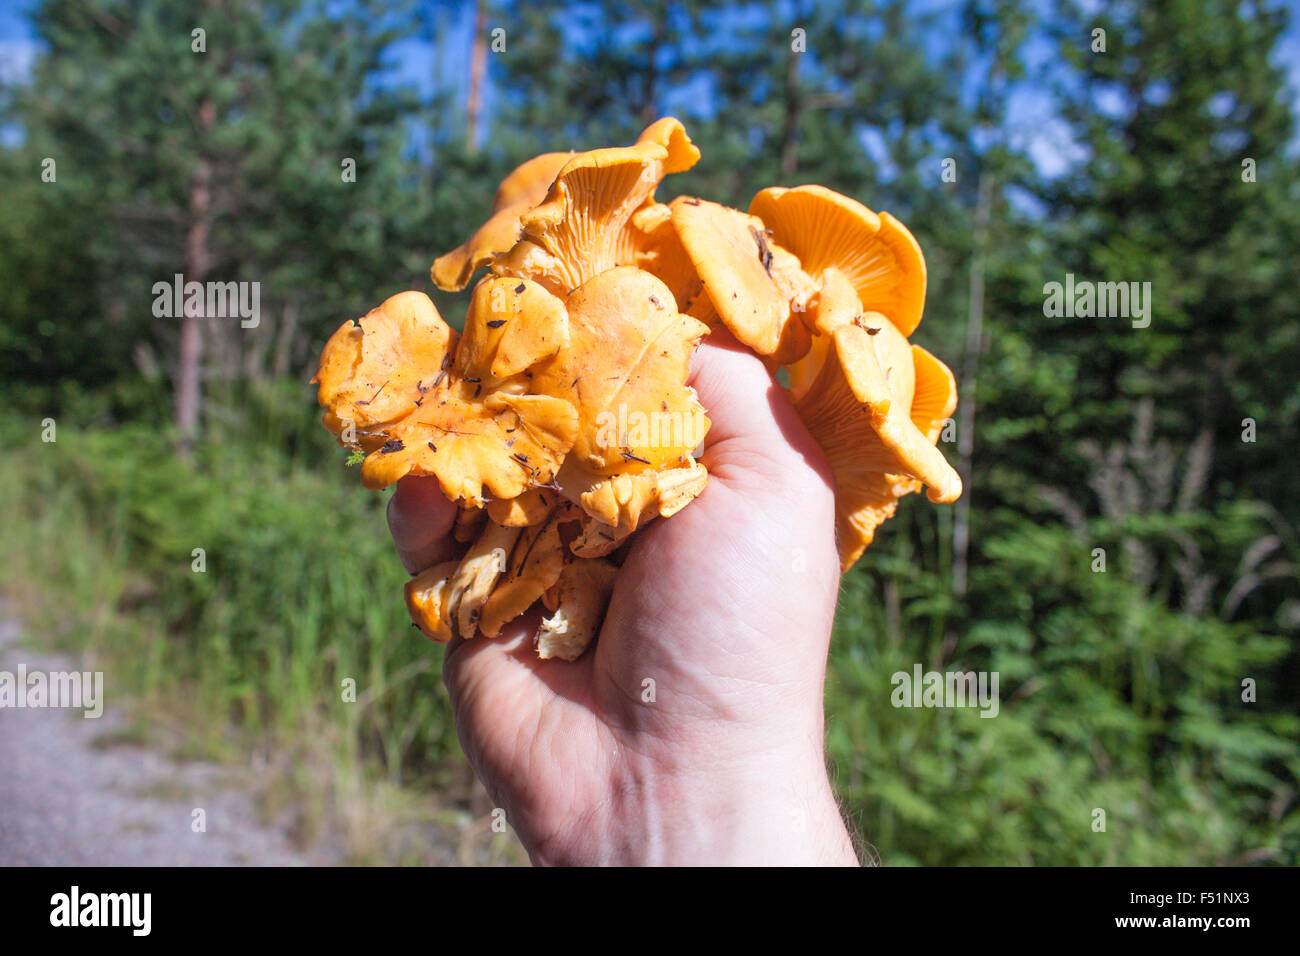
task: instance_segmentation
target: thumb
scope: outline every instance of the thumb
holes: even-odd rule
[[[789,492],[791,486],[808,482],[834,492],[833,476],[820,448],[804,426],[787,395],[773,379],[761,360],[722,328],[711,333],[698,348],[693,360],[690,381],[711,421],[702,458],[712,478],[739,487]]]

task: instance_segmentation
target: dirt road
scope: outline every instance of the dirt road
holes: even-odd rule
[[[121,743],[127,723],[120,711],[109,705],[99,719],[85,719],[79,710],[44,708],[0,708],[0,865],[181,865],[305,865],[335,862],[314,851],[311,855],[294,850],[283,833],[259,822],[252,795],[229,768],[198,762],[176,763],[148,749]],[[22,645],[19,625],[0,615],[0,672],[56,673],[78,670],[77,663],[65,657],[34,652]],[[196,810],[202,810],[203,830],[196,832]]]

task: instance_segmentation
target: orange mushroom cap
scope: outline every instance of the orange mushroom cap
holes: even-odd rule
[[[918,353],[884,317],[875,313],[856,314],[856,304],[837,300],[837,278],[830,274],[831,298],[824,299],[818,313],[829,313],[836,300],[852,315],[818,314],[818,325],[826,330],[827,352],[810,382],[805,375],[798,393],[792,393],[798,413],[828,458],[836,481],[837,532],[843,569],[847,570],[871,541],[876,527],[894,512],[896,498],[916,490],[916,481],[928,484],[930,500],[950,503],[961,494],[961,480],[935,446],[935,416],[947,417],[956,401],[950,373],[926,352],[918,362]],[[923,399],[914,419],[914,398],[919,392]]]
[[[493,269],[497,274],[530,277],[561,297],[610,268],[634,262],[637,254],[635,233],[627,228],[633,215],[653,193],[663,175],[668,149],[652,141],[626,147],[599,149],[575,155],[559,173],[542,203],[522,216],[522,238],[510,251],[494,260]]]
[[[345,321],[326,342],[313,383],[318,384],[318,402],[327,409],[324,424],[338,437],[351,427],[360,434],[373,434],[410,413],[421,396],[424,383],[431,382],[456,344],[457,334],[442,319],[431,300],[423,293],[411,291],[394,295],[361,319]]]
[[[527,385],[531,367],[555,354],[569,342],[564,305],[533,282],[495,277],[478,284],[471,302],[465,335],[457,340],[422,293],[407,293],[389,300],[354,328],[342,327],[327,345],[318,376],[321,400],[329,403],[326,424],[342,433],[350,421],[368,440],[369,452],[361,469],[364,486],[381,489],[408,474],[437,476],[448,499],[481,507],[485,488],[494,498],[513,498],[533,484],[549,484],[577,434],[578,415],[565,399],[536,393]]]
[[[561,297],[605,270],[622,265],[640,265],[660,240],[650,234],[655,215],[647,220],[637,214],[655,205],[653,194],[665,174],[690,169],[700,156],[679,120],[666,116],[647,127],[631,147],[602,148],[574,155],[559,171],[544,199],[521,217],[520,242],[494,260],[493,269],[499,274],[531,277]]]
[[[643,130],[636,140],[637,144],[655,143],[665,148],[667,155],[664,166],[664,172],[670,174],[686,171],[693,167],[700,158],[700,150],[693,143],[681,122],[674,117],[662,117]]]
[[[957,390],[954,375],[946,365],[922,347],[914,344],[910,347],[913,353],[915,376],[915,388],[911,409],[911,418],[916,426],[932,444],[937,442],[946,421],[952,416],[957,404]]]
[[[837,267],[852,281],[864,309],[885,314],[904,336],[910,336],[921,321],[926,291],[926,266],[920,247],[907,228],[887,212],[878,215],[857,201],[819,185],[806,185],[791,189],[776,187],[761,190],[750,204],[750,213],[762,219],[778,243],[795,254],[807,272],[814,275],[829,267]]]
[[[800,357],[809,347],[809,332],[799,316],[815,287],[795,257],[769,238],[763,220],[716,203],[680,196],[671,205],[673,225],[714,312],[737,339],[774,364],[786,364]]]
[[[570,344],[535,371],[533,389],[566,400],[578,411],[579,428],[566,465],[597,477],[683,465],[707,432],[709,421],[693,390],[685,384],[693,351],[707,328],[695,319],[678,313],[672,295],[663,283],[635,267],[623,266],[602,272],[567,298]]]
[[[829,267],[819,275],[819,291],[806,317],[813,334],[809,349],[802,357],[787,366],[790,394],[796,398],[801,397],[816,379],[827,357],[834,330],[840,325],[848,323],[861,316],[863,312],[857,293],[847,276],[837,268]]]
[[[636,243],[638,250],[635,264],[656,277],[667,285],[680,309],[687,314],[696,314],[687,307],[703,295],[703,286],[695,266],[682,243],[672,220],[672,206],[660,203],[644,205],[632,216],[631,227],[638,232]]]
[[[485,386],[484,391],[522,374],[541,362],[555,355],[569,344],[569,323],[564,303],[534,282],[490,275],[475,287],[467,315],[465,331],[456,351],[453,373]]]
[[[512,499],[495,499],[487,503],[486,511],[491,520],[500,525],[510,527],[531,527],[545,521],[555,507],[558,497],[555,492],[542,488],[532,488]]]
[[[604,544],[614,546],[654,517],[671,517],[695,499],[707,485],[708,473],[704,465],[686,455],[685,463],[679,467],[621,473],[599,479],[567,463],[561,470],[557,482],[563,494],[581,504],[583,511],[597,522],[597,526],[584,526],[585,541],[575,548],[575,553],[590,555]]]
[[[498,391],[481,399],[475,397],[471,386],[455,379],[432,394],[421,409],[391,428],[389,441],[366,457],[362,467],[362,484],[371,489],[383,488],[407,475],[437,475],[442,491],[450,500],[482,504],[485,492],[496,498],[512,498],[532,485],[550,483],[577,431],[577,416],[572,406],[563,400],[541,395],[514,395]]]

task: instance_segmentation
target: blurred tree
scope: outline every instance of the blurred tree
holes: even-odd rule
[[[1072,354],[1075,407],[1053,433],[1062,446],[1057,461],[1084,460],[1093,473],[1114,474],[1131,420],[1142,420],[1148,450],[1167,444],[1176,454],[1174,494],[1138,495],[1135,488],[1169,487],[1168,456],[1149,451],[1127,454],[1128,480],[1073,484],[1070,497],[1104,516],[1123,511],[1138,580],[1176,606],[1212,615],[1240,585],[1249,554],[1300,520],[1295,495],[1293,449],[1300,436],[1300,384],[1292,371],[1300,361],[1300,312],[1293,293],[1300,281],[1300,222],[1300,159],[1291,148],[1296,131],[1285,78],[1273,55],[1290,18],[1285,6],[1226,0],[1116,4],[1095,15],[1066,3],[1058,27],[1062,53],[1075,67],[1079,83],[1058,83],[1064,111],[1087,158],[1047,192],[1059,273],[1074,272],[1080,280],[1150,282],[1149,326],[1138,328],[1124,318],[1042,318],[1040,336]],[[1282,612],[1299,581],[1294,572],[1252,586],[1249,599],[1231,603],[1235,620],[1254,616],[1259,626],[1297,633],[1295,615]],[[1293,650],[1287,667],[1300,674],[1300,657]]]
[[[924,42],[934,17],[909,11],[903,2],[881,3],[866,11],[856,2],[707,3],[684,0],[622,6],[542,0],[513,9],[510,53],[499,59],[506,122],[539,131],[545,148],[630,141],[642,127],[660,115],[677,114],[708,149],[703,164],[681,178],[681,188],[744,206],[759,186],[817,181],[842,189],[878,207],[901,208],[917,194],[923,176],[937,176],[937,160],[928,171],[919,164],[936,150],[938,118],[957,114],[960,85]]]
[[[1300,508],[1285,492],[1294,480],[1290,451],[1300,437],[1300,381],[1283,371],[1300,363],[1300,312],[1293,293],[1300,279],[1300,260],[1296,256],[1300,162],[1288,148],[1296,134],[1285,79],[1273,56],[1288,18],[1285,6],[1235,0],[1158,1],[1109,3],[1101,10],[1066,2],[1058,28],[1062,55],[1075,67],[1078,82],[1058,82],[1062,110],[1086,156],[1057,187],[1045,192],[1057,240],[1058,282],[1070,270],[1081,280],[1151,282],[1150,327],[1136,328],[1122,318],[1043,318],[1043,334],[1068,344],[1079,362],[1076,382],[1080,412],[1067,431],[1117,437],[1126,431],[1136,399],[1154,398],[1157,432],[1185,446],[1199,439],[1210,443],[1210,486],[1217,497],[1226,481],[1236,490],[1280,500],[1293,521]],[[1258,422],[1254,443],[1242,442],[1244,417]]]
[[[1023,180],[1039,196],[1043,218],[989,274],[990,349],[978,391],[981,466],[975,469],[971,588],[963,637],[938,658],[976,661],[1019,683],[1007,712],[1028,721],[1068,759],[1059,772],[1077,775],[1067,791],[1096,807],[1124,803],[1194,840],[1206,863],[1295,858],[1300,821],[1294,801],[1297,783],[1295,653],[1282,633],[1294,633],[1297,568],[1279,555],[1293,538],[1292,480],[1275,467],[1296,428],[1296,380],[1282,371],[1298,358],[1294,301],[1295,167],[1286,150],[1293,131],[1282,76],[1270,60],[1285,19],[1275,8],[1211,1],[1066,7],[1046,24],[1073,70],[1050,67],[1055,91],[1081,157],[1059,182]],[[1135,328],[1131,316],[1058,316],[1044,308],[1047,281],[1065,282],[1068,271],[1081,282],[1151,282],[1150,326]],[[1126,827],[1124,858],[1177,859],[1177,847],[1150,842],[1140,851]],[[1244,416],[1267,417],[1270,436],[1243,442]],[[1212,824],[1208,808],[1227,802],[1241,825]],[[1114,846],[1080,841],[1081,859],[1104,860]],[[1248,674],[1260,687],[1258,700],[1244,706],[1242,681]],[[1268,181],[1249,176],[1250,157],[1276,176]],[[1040,822],[1051,799],[1042,798],[1033,813]],[[1269,577],[1255,573],[1272,555]],[[981,745],[997,748],[991,729]]]
[[[124,318],[119,309],[104,311],[95,290],[105,270],[85,241],[87,223],[101,222],[108,208],[93,192],[69,196],[63,184],[72,171],[67,165],[46,165],[52,158],[29,146],[0,152],[0,182],[4,182],[0,235],[0,381],[33,384],[71,378],[82,388],[93,389],[111,383],[131,361],[130,337],[122,334]],[[46,168],[55,177],[51,182],[41,179]]]
[[[406,91],[382,80],[385,50],[412,25],[404,13],[364,0],[341,7],[301,0],[285,3],[157,0],[49,0],[34,13],[35,26],[48,51],[37,62],[30,84],[16,92],[13,109],[32,153],[58,160],[58,200],[69,213],[90,205],[102,218],[74,217],[67,227],[97,264],[99,311],[118,321],[119,335],[147,365],[158,351],[172,373],[175,423],[184,442],[198,429],[202,378],[226,380],[299,370],[298,334],[310,327],[312,347],[329,317],[357,314],[364,304],[358,297],[398,271],[391,249],[409,247],[413,222],[400,196],[410,172],[402,147],[416,102]],[[188,315],[150,321],[156,282],[171,283],[175,273],[187,280],[258,283],[259,317]],[[71,334],[96,321],[92,311],[72,320]]]

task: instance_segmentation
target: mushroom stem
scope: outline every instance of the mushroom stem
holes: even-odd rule
[[[506,569],[508,558],[522,530],[518,527],[506,528],[489,521],[478,539],[462,560],[450,582],[448,603],[460,637],[468,639],[474,637],[482,607],[488,599],[499,577]]]

